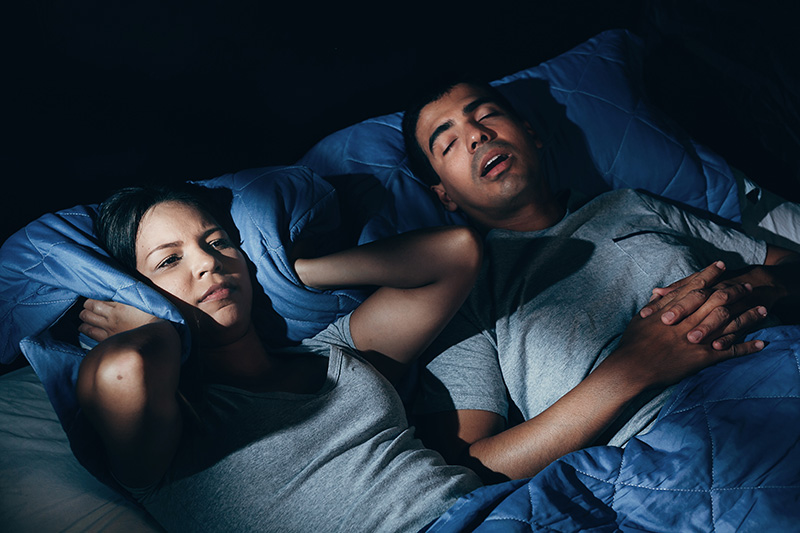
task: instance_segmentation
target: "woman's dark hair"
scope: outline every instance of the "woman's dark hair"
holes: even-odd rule
[[[95,230],[102,245],[110,255],[132,271],[136,272],[136,239],[141,219],[151,207],[164,202],[178,202],[195,207],[209,215],[227,230],[236,231],[229,219],[229,213],[219,204],[218,199],[211,196],[218,191],[186,183],[167,186],[152,186],[130,187],[119,190],[108,198],[100,205],[98,216],[95,222]],[[232,238],[236,239],[235,233],[228,231]]]
[[[420,146],[416,136],[416,131],[420,113],[424,107],[431,103],[439,100],[446,95],[457,85],[466,84],[482,89],[491,96],[493,101],[507,111],[514,113],[514,108],[504,95],[497,89],[484,81],[461,77],[444,81],[422,93],[408,106],[403,115],[402,122],[402,131],[410,169],[417,176],[428,186],[436,185],[441,181],[431,165],[427,156]]]

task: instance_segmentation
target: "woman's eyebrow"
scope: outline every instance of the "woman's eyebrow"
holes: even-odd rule
[[[174,241],[172,242],[164,243],[157,246],[148,252],[144,259],[149,258],[152,254],[160,250],[178,247],[182,245],[184,241]],[[219,226],[215,226],[206,230],[202,233],[200,237],[204,239],[217,232],[224,232],[223,228]]]
[[[158,251],[169,248],[179,247],[183,243],[180,241],[173,241],[175,242],[164,243],[157,246],[148,252],[146,256],[145,255],[145,260],[149,258],[153,254]]]

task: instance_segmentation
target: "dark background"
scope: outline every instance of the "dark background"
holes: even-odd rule
[[[563,0],[537,1],[361,3],[251,2],[188,2],[144,0],[123,3],[93,0],[66,2],[34,0],[4,10],[2,79],[3,103],[0,164],[3,180],[1,241],[42,213],[99,201],[116,188],[133,183],[202,179],[250,167],[292,163],[325,135],[366,118],[403,109],[409,94],[445,70],[467,71],[492,80],[554,57],[606,29],[628,28],[644,37],[651,52],[647,70],[655,99],[688,127],[691,133],[733,160],[736,165],[783,194],[792,196],[798,182],[797,75],[800,70],[791,25],[798,20],[787,11],[792,2],[708,1]]]

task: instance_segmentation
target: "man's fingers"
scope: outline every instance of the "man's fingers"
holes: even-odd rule
[[[713,341],[712,347],[717,350],[725,350],[734,344],[736,340],[766,318],[767,314],[767,310],[764,306],[759,306],[748,310],[738,316],[728,324],[722,332],[722,335]]]
[[[709,287],[716,283],[724,273],[726,269],[724,262],[720,261],[716,261],[701,271],[692,279],[690,283],[696,285],[691,288],[704,288]]]
[[[653,289],[649,302],[645,307],[641,309],[639,313],[643,319],[662,309],[676,299],[681,293],[681,289],[685,286],[686,279],[682,279],[666,287],[657,287]]]
[[[687,335],[689,342],[699,343],[720,331],[722,334],[740,331],[745,327],[754,324],[753,319],[758,320],[758,315],[742,313],[745,303],[742,299],[752,292],[752,287],[748,284],[735,284],[714,291],[707,300],[691,318],[699,321]],[[667,310],[665,315],[671,311]]]
[[[735,344],[737,336],[733,334],[725,335],[718,338],[713,341],[712,346],[715,350],[722,351],[726,350]]]
[[[676,302],[668,306],[662,314],[661,319],[663,323],[669,325],[680,321],[694,313],[710,300],[716,292],[709,289],[703,288],[698,288],[689,292]]]
[[[662,323],[669,325],[677,323],[692,315],[699,321],[712,314],[717,314],[710,319],[706,319],[707,323],[703,326],[704,331],[712,331],[726,324],[730,317],[725,309],[720,309],[721,306],[729,305],[740,300],[752,291],[752,287],[747,284],[733,284],[731,285],[723,285],[711,288],[697,288],[688,292],[684,296],[670,304],[664,306],[664,310],[661,316]]]
[[[656,312],[661,310],[672,302],[679,301],[688,295],[692,295],[693,291],[702,291],[713,285],[725,271],[725,264],[721,261],[716,261],[701,271],[693,274],[675,282],[664,288],[655,288],[648,304],[639,313],[642,318],[649,316]],[[676,314],[674,319],[665,323],[669,324],[680,320],[684,315]],[[685,304],[687,309],[696,305],[696,299]],[[693,298],[697,299],[698,293],[694,293]]]
[[[745,356],[755,353],[763,349],[765,345],[764,341],[760,340],[754,340],[746,342],[734,344],[727,349],[719,352],[722,356],[721,360]]]
[[[693,291],[703,296],[698,296],[694,299],[704,298],[703,303],[690,313],[686,313],[679,318],[682,319],[694,313],[691,319],[697,322],[697,328],[705,334],[726,327],[743,308],[743,303],[736,304],[753,291],[749,284],[733,284],[713,289]],[[674,309],[679,316],[683,308],[677,304],[664,312],[661,320],[667,323],[664,317]]]

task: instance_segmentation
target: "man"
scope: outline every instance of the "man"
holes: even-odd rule
[[[527,122],[518,116],[497,91],[484,84],[458,83],[437,92],[405,112],[403,130],[413,169],[424,178],[448,211],[460,209],[486,234],[484,270],[466,304],[430,350],[434,357],[426,368],[417,422],[422,438],[452,461],[468,464],[488,481],[531,476],[562,455],[598,442],[620,445],[650,426],[667,396],[668,386],[716,362],[762,349],[758,340],[735,345],[734,337],[772,311],[792,309],[788,295],[796,292],[797,256],[690,214],[653,197],[631,191],[616,191],[600,196],[579,209],[553,194],[539,164],[538,151],[543,145]],[[647,304],[652,289],[678,280],[666,289],[653,289],[654,301]],[[514,424],[514,407],[519,409],[522,423]]]

